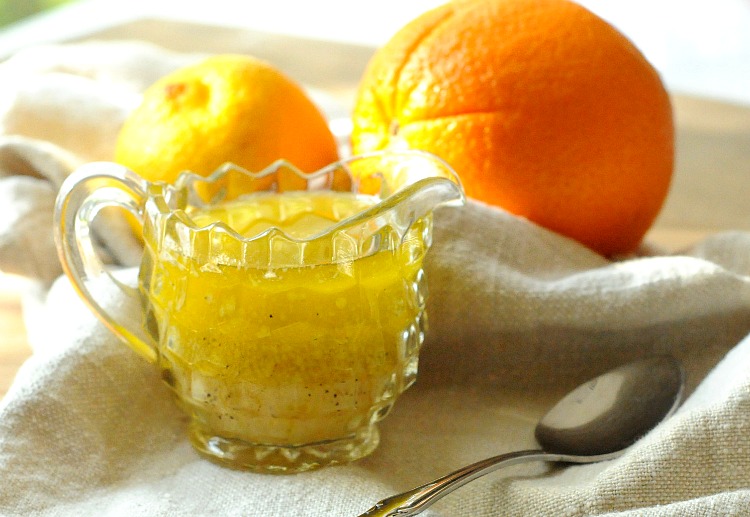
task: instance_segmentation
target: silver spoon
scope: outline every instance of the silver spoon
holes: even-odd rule
[[[626,364],[603,374],[576,388],[559,401],[537,424],[534,435],[542,449],[518,451],[489,458],[464,467],[438,479],[403,493],[382,500],[359,517],[388,517],[417,515],[444,496],[473,480],[501,468],[529,461],[580,463],[590,463],[613,459],[619,456],[631,445],[677,409],[684,391],[685,373],[677,359],[666,356],[657,356]]]

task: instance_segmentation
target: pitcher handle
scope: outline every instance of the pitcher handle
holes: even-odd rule
[[[99,211],[107,207],[119,207],[129,211],[143,226],[143,206],[146,195],[146,182],[127,168],[110,163],[93,163],[82,166],[68,177],[63,183],[56,200],[54,220],[55,241],[62,266],[77,292],[98,318],[120,339],[150,362],[155,362],[157,357],[156,347],[142,325],[140,296],[137,289],[118,280],[103,264],[94,247],[91,224]],[[133,306],[133,310],[123,310],[117,319],[102,303],[118,291],[114,287],[125,294],[125,301]],[[123,302],[118,298],[116,302]]]

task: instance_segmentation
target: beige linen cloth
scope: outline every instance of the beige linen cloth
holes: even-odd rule
[[[579,383],[629,359],[668,352],[683,360],[688,374],[688,398],[676,415],[653,430],[619,459],[598,464],[563,467],[538,463],[505,469],[471,483],[434,505],[425,516],[750,515],[750,337],[750,234],[737,232],[714,235],[680,255],[645,254],[611,263],[577,244],[496,209],[471,201],[462,209],[440,209],[435,218],[435,242],[427,264],[431,329],[421,358],[419,379],[381,425],[382,443],[373,455],[354,464],[289,476],[270,476],[225,469],[197,457],[186,440],[185,422],[155,370],[109,334],[81,303],[60,271],[52,241],[52,204],[58,185],[73,167],[85,161],[111,159],[115,132],[145,86],[162,74],[195,58],[140,44],[122,42],[52,46],[29,50],[0,65],[0,269],[38,280],[26,299],[26,318],[34,355],[25,363],[0,408],[0,515],[225,516],[355,516],[385,496],[427,481],[467,463],[500,453],[534,446],[533,425],[557,397]],[[102,252],[115,264],[133,264],[138,255],[115,227],[102,234]]]

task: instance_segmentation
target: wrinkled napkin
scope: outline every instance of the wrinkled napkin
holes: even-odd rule
[[[541,463],[515,466],[476,480],[435,504],[425,516],[750,515],[750,265],[750,233],[718,233],[677,255],[642,254],[617,261],[608,261],[576,243],[492,207],[470,200],[464,208],[442,208],[436,213],[434,245],[427,258],[430,328],[421,357],[418,382],[399,399],[393,412],[381,423],[381,446],[370,456],[353,464],[288,476],[271,476],[225,469],[198,457],[186,439],[186,423],[154,369],[110,334],[79,300],[58,265],[52,238],[52,207],[59,183],[75,167],[86,161],[111,159],[115,132],[145,86],[168,71],[197,58],[134,42],[94,42],[31,48],[0,65],[0,270],[35,279],[25,299],[25,314],[33,355],[23,366],[0,407],[0,515],[130,515],[355,516],[385,496],[410,488],[484,457],[534,446],[533,429],[538,418],[566,391],[603,371],[635,358],[667,353],[682,359],[688,376],[687,399],[678,412],[636,443],[620,459],[594,464],[563,467]],[[133,266],[138,254],[124,229],[114,226],[100,235],[101,252],[112,265]],[[126,278],[134,276],[133,268],[120,271]]]

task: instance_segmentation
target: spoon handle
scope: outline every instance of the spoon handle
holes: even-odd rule
[[[593,456],[579,456],[550,453],[539,450],[524,450],[500,455],[485,459],[459,469],[442,477],[403,493],[392,496],[382,500],[359,517],[391,517],[416,515],[420,513],[439,499],[473,480],[504,467],[531,461],[545,461],[579,463],[587,463],[601,461],[617,457],[618,453]]]

